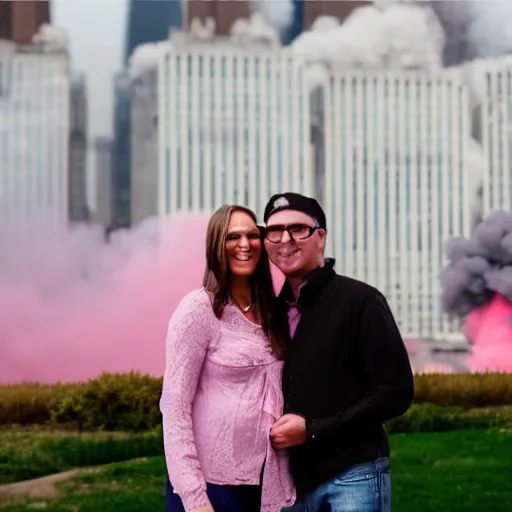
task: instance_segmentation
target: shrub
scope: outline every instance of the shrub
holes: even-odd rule
[[[476,407],[486,407],[512,404],[512,374],[496,373],[484,373],[480,374],[455,374],[451,375],[441,374],[423,374],[415,375],[415,403],[430,403],[442,406],[455,406],[467,408]]]
[[[11,424],[20,424],[24,425],[33,424],[43,424],[47,422],[51,419],[52,410],[57,407],[81,385],[77,384],[61,384],[47,385],[36,383],[26,383],[19,385],[8,385],[0,386],[0,425]]]
[[[92,430],[96,429],[138,431],[154,428],[162,422],[159,407],[162,379],[132,372],[128,374],[105,374],[88,382],[67,385],[59,384],[55,385],[25,384],[0,387],[0,424],[43,424],[51,422],[62,426],[68,424],[80,430]],[[482,425],[492,420],[492,413],[496,421],[497,412],[486,412],[479,409],[512,404],[512,374],[458,374],[454,375],[436,374],[415,375],[415,405],[401,420],[394,420],[388,427],[392,429],[415,429],[422,424],[426,428],[446,428],[442,425],[453,425],[459,421],[459,425]],[[426,408],[417,408],[422,404],[426,404]],[[467,412],[471,408],[478,412]],[[464,419],[454,421],[455,417]],[[439,407],[445,408],[442,413]]]
[[[92,380],[77,388],[62,400],[60,404],[53,408],[51,416],[53,423],[75,423],[79,430],[100,428],[106,430],[140,431],[150,429],[159,425],[161,421],[161,416],[159,408],[159,399],[161,391],[161,380],[135,372],[127,374],[104,374],[100,377]]]

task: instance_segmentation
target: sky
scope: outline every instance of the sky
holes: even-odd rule
[[[66,30],[70,38],[71,54],[73,69],[86,73],[89,90],[90,106],[90,132],[98,135],[111,134],[112,95],[113,91],[112,75],[121,67],[121,52],[124,39],[124,31],[126,8],[126,0],[52,0],[52,13],[54,24]]]

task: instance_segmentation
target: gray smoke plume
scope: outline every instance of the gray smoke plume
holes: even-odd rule
[[[459,317],[464,317],[477,307],[487,304],[495,293],[499,293],[508,300],[512,300],[512,212],[499,211],[491,214],[481,223],[476,228],[473,238],[469,240],[461,237],[454,237],[445,244],[445,253],[449,262],[441,274],[441,281],[443,293],[442,300],[444,312]]]

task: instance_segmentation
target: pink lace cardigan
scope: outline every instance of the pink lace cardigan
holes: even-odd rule
[[[208,294],[203,288],[190,293],[184,297],[170,320],[166,344],[166,365],[160,406],[163,417],[164,442],[167,466],[172,485],[181,498],[187,511],[207,505],[206,482],[224,485],[259,485],[263,467],[261,512],[278,512],[295,501],[295,492],[289,472],[286,451],[275,451],[270,444],[269,431],[272,423],[282,415],[283,403],[281,387],[282,363],[273,356],[261,327],[251,323],[233,303],[227,305],[220,320],[215,317]]]

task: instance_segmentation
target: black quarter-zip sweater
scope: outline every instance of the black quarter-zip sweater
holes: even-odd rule
[[[290,466],[299,499],[353,465],[373,460],[389,455],[389,446],[383,423],[404,413],[412,402],[414,391],[413,376],[406,348],[386,300],[378,290],[362,282],[336,274],[333,268],[334,260],[326,260],[326,264],[307,275],[306,284],[301,288],[298,302],[301,318],[285,358],[283,374],[283,390],[285,402],[285,413],[295,413],[306,417],[307,439],[305,444],[289,449]],[[289,302],[294,300],[290,286],[286,282],[278,299]]]

